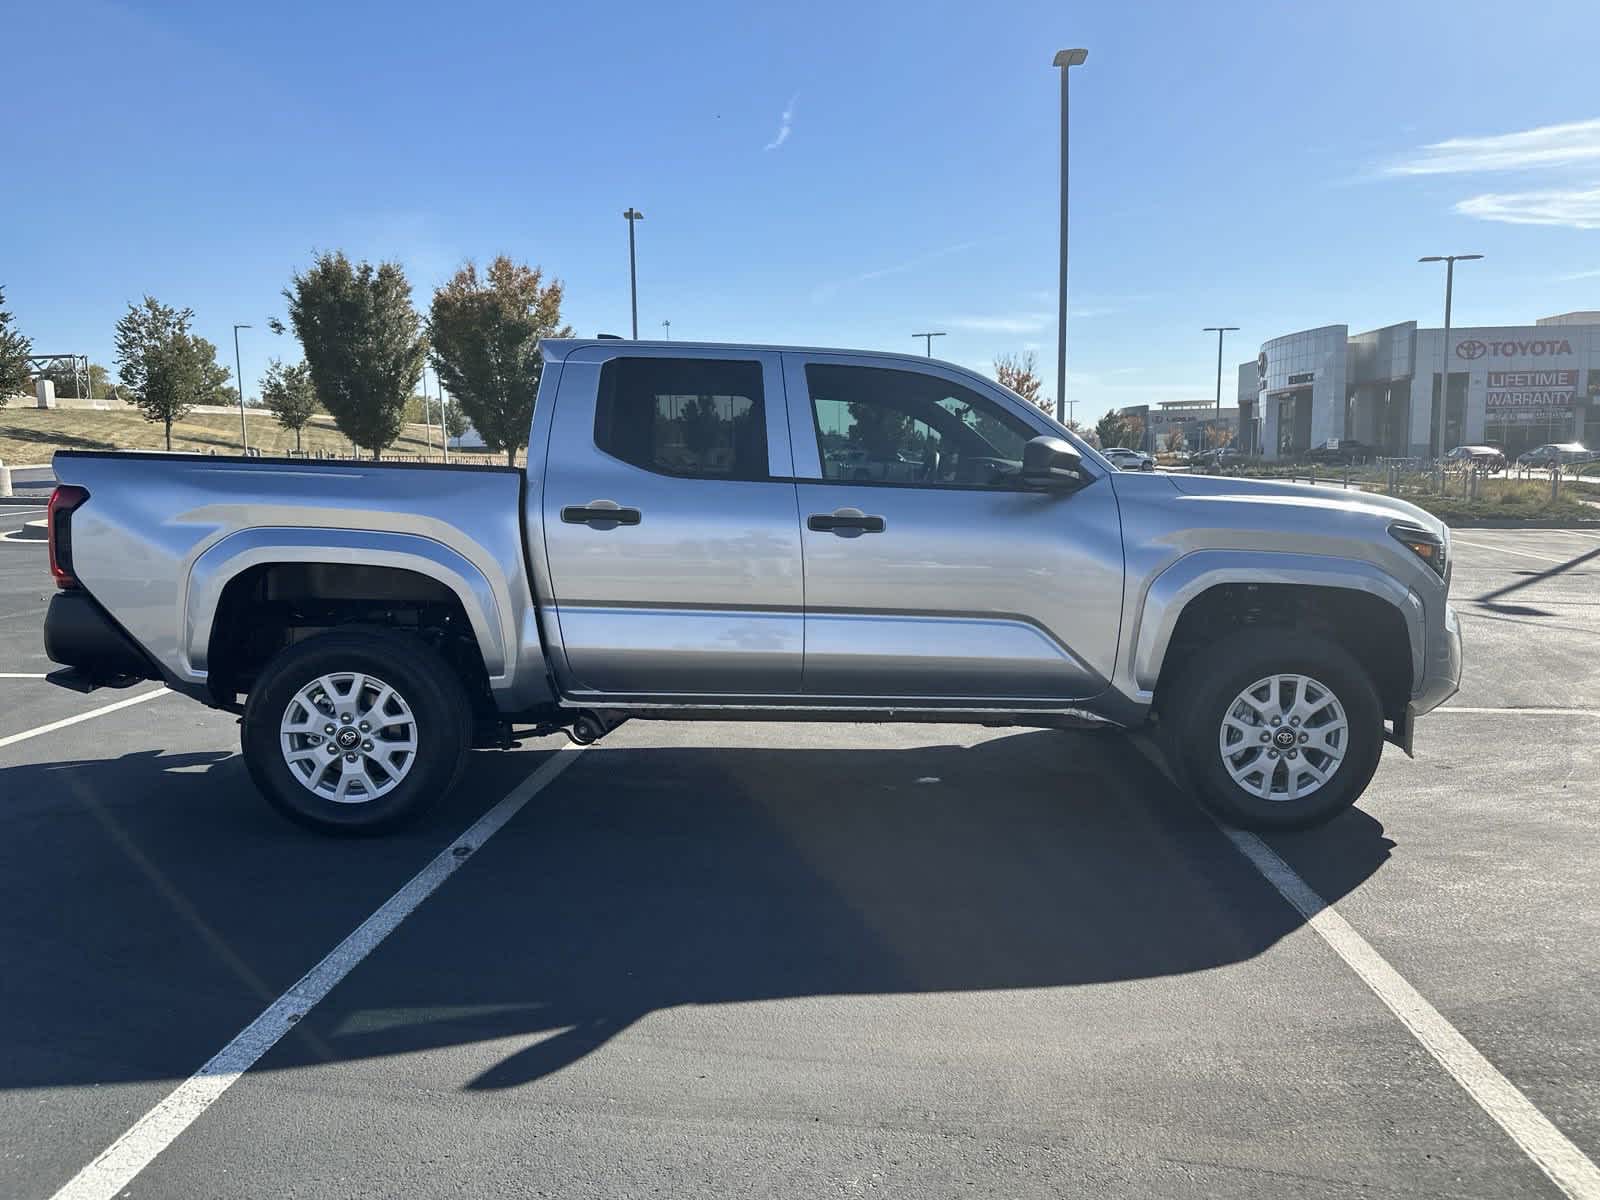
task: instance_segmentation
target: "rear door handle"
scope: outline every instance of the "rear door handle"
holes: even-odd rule
[[[610,530],[622,525],[635,526],[641,523],[641,512],[636,508],[624,507],[611,500],[595,500],[586,505],[565,506],[560,510],[563,523],[584,524],[596,530]]]
[[[880,533],[885,531],[886,525],[883,517],[865,514],[861,510],[849,507],[837,509],[832,514],[810,514],[806,524],[811,531],[830,532],[842,537],[857,537],[864,533]]]

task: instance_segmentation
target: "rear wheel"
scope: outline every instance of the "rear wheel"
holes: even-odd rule
[[[1268,630],[1234,635],[1197,656],[1186,667],[1163,706],[1163,720],[1172,724],[1171,748],[1190,787],[1202,804],[1227,822],[1252,829],[1298,828],[1325,822],[1355,802],[1370,781],[1382,753],[1382,706],[1368,674],[1342,648],[1322,638]]]
[[[469,743],[470,715],[465,695],[453,671],[431,648],[413,638],[387,633],[352,632],[321,635],[286,649],[270,662],[250,692],[241,731],[242,748],[253,780],[272,805],[291,820],[323,832],[353,834],[380,832],[394,827],[450,789]]]

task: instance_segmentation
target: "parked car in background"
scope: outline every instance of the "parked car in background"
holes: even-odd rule
[[[1247,458],[1243,453],[1232,445],[1198,452],[1191,457],[1190,464],[1192,470],[1221,470],[1241,466]]]
[[[1379,452],[1377,447],[1354,439],[1330,439],[1329,441],[1309,451],[1306,457],[1309,462],[1314,463],[1336,465],[1351,465],[1368,461],[1378,456]]]
[[[1592,462],[1596,455],[1579,442],[1541,445],[1518,456],[1516,463],[1519,467],[1548,468],[1558,465]]]
[[[1154,458],[1149,454],[1139,450],[1122,447],[1112,447],[1102,450],[1102,454],[1120,470],[1153,470],[1155,466]]]
[[[1506,460],[1502,451],[1495,447],[1486,445],[1457,446],[1445,455],[1445,463],[1465,466],[1474,465],[1480,470],[1495,472],[1505,470]]]

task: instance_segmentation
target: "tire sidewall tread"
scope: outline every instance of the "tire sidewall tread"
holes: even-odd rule
[[[1364,791],[1378,766],[1383,746],[1382,706],[1371,679],[1350,654],[1325,637],[1279,629],[1234,633],[1201,652],[1187,666],[1173,686],[1171,701],[1164,706],[1164,719],[1172,725],[1169,748],[1181,780],[1208,810],[1231,825],[1257,830],[1297,829],[1326,822],[1354,803]],[[1333,779],[1302,801],[1272,801],[1250,795],[1229,776],[1218,749],[1218,735],[1223,712],[1245,687],[1266,675],[1300,673],[1329,687],[1344,709],[1350,732],[1345,755]]]
[[[413,818],[452,787],[460,773],[470,741],[470,705],[454,672],[438,653],[418,638],[399,633],[335,631],[302,641],[284,650],[266,666],[250,691],[241,725],[241,745],[251,779],[275,809],[292,821],[326,834],[359,835],[385,832]],[[316,676],[354,670],[368,672],[396,688],[416,717],[418,744],[416,758],[405,778],[390,792],[374,800],[349,804],[319,798],[297,780],[282,756],[279,739],[282,716],[292,697]]]

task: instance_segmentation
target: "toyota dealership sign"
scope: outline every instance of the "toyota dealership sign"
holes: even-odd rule
[[[1488,341],[1469,337],[1456,343],[1455,352],[1458,358],[1474,360],[1486,357],[1505,358],[1524,358],[1554,356],[1569,356],[1573,353],[1569,339],[1494,340]]]

